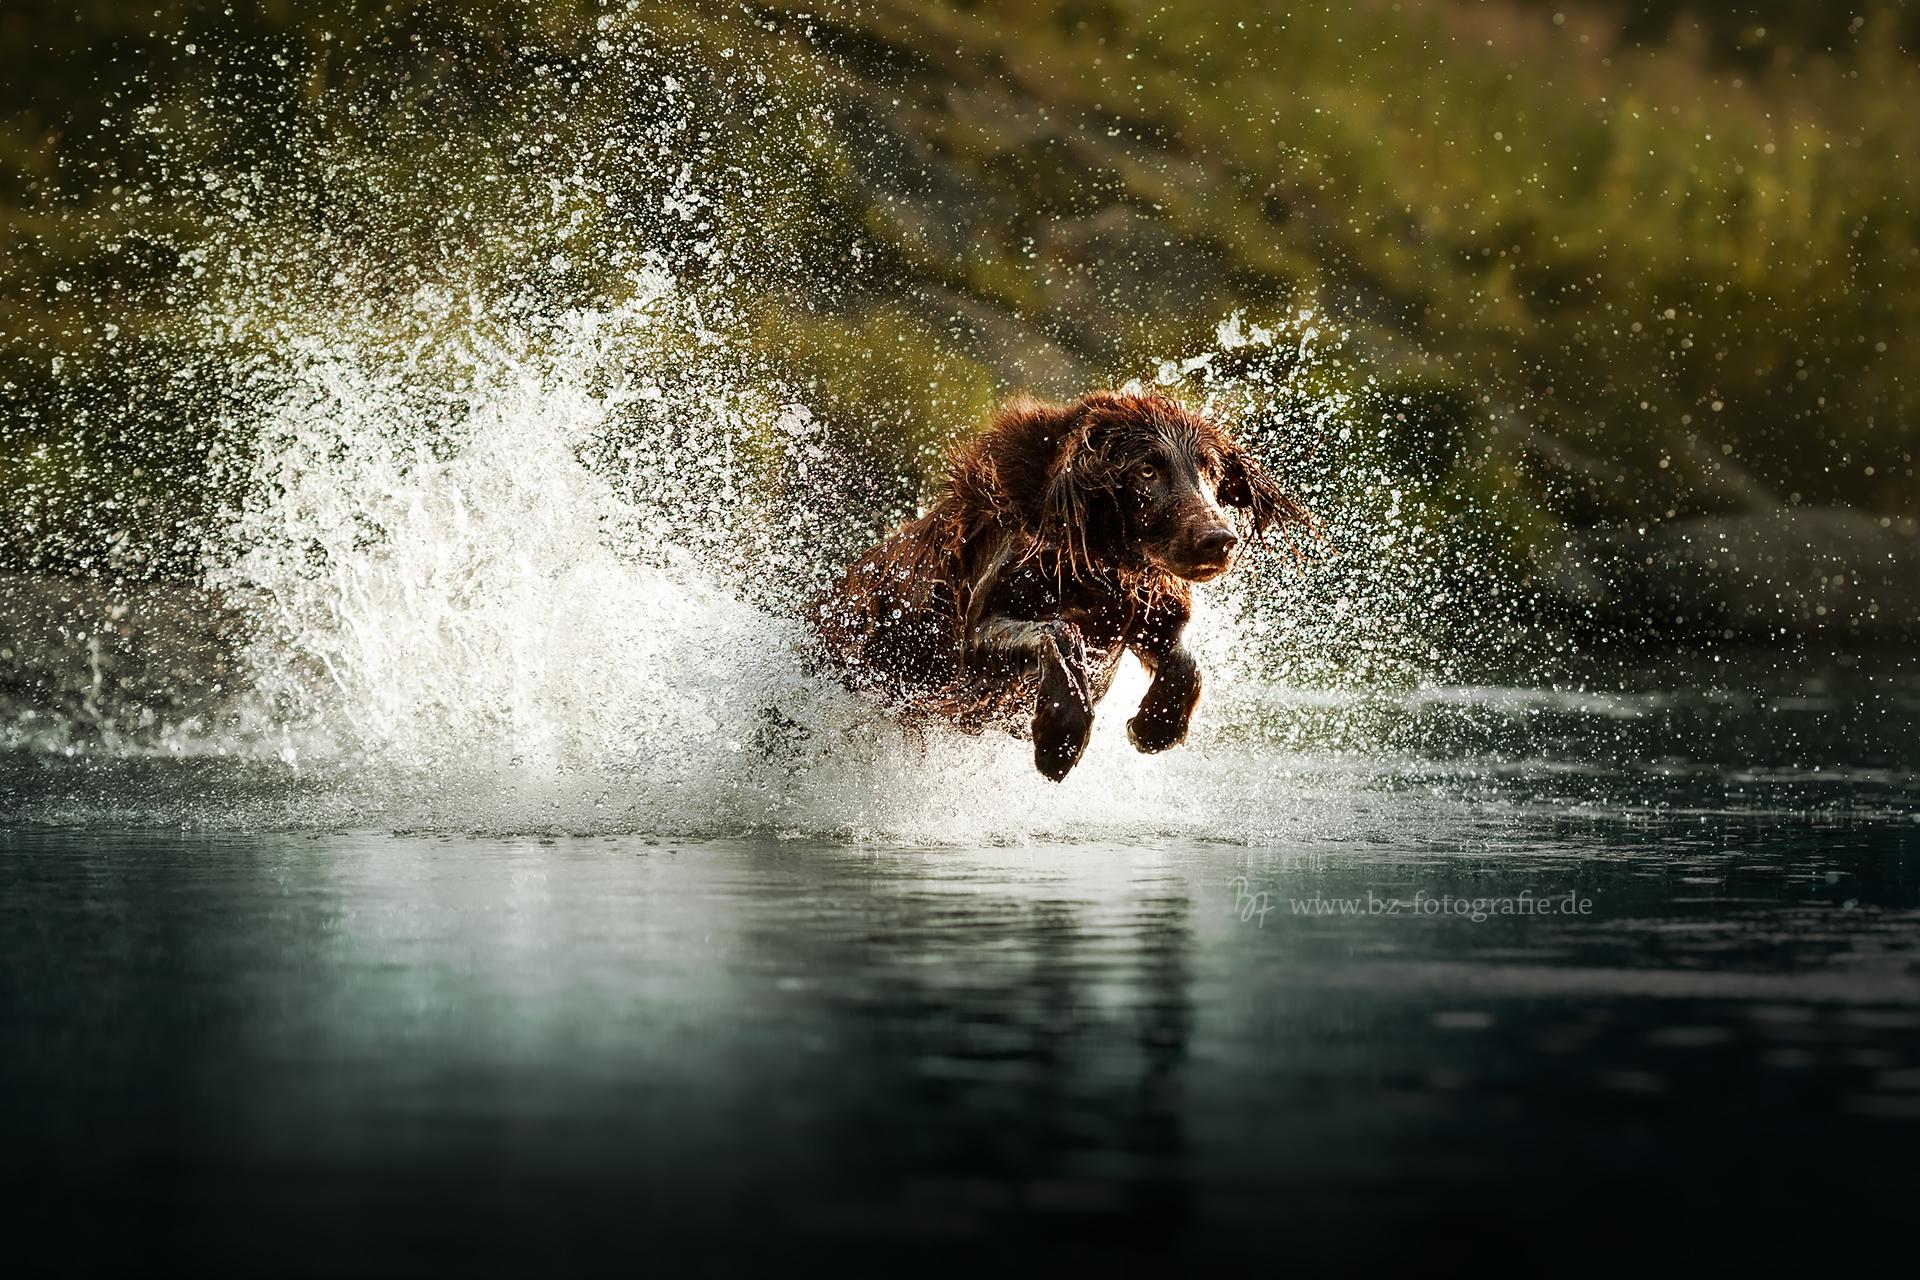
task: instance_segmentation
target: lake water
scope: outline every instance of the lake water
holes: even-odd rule
[[[1018,743],[974,744],[1011,765],[880,813],[895,773],[874,773],[859,832],[845,829],[846,777],[761,790],[766,822],[605,808],[609,784],[541,787],[452,817],[421,780],[315,777],[252,760],[16,750],[0,772],[0,1161],[9,1216],[67,1269],[499,1273],[594,1265],[742,1272],[817,1262],[954,1272],[1007,1264],[1550,1265],[1559,1270],[1631,1264],[1655,1244],[1705,1262],[1883,1262],[1911,1205],[1920,1115],[1920,751],[1910,731],[1920,689],[1901,654],[1823,664],[1629,672],[1604,688],[1436,690],[1398,700],[1392,748],[1288,751],[1219,732],[1184,752],[1139,763],[1107,736],[1065,788],[1026,782]],[[1219,816],[1147,792],[1138,769],[1160,769]],[[1081,831],[1047,816],[1048,796],[1064,812],[1115,813]],[[1354,712],[1297,698],[1297,719]]]

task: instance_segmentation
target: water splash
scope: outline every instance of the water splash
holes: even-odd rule
[[[617,309],[568,313],[520,334],[445,338],[457,298],[424,298],[411,310],[438,339],[440,372],[461,394],[425,396],[418,362],[393,363],[394,334],[342,314],[315,320],[286,349],[275,392],[250,407],[254,451],[241,502],[211,557],[210,578],[231,596],[250,600],[258,624],[245,723],[286,767],[333,776],[339,805],[361,819],[415,826],[522,826],[691,832],[784,830],[944,840],[1024,838],[1036,834],[1244,829],[1272,813],[1273,762],[1256,757],[1143,760],[1125,745],[1119,715],[1106,715],[1088,762],[1063,789],[1038,779],[1021,742],[907,731],[812,667],[792,605],[826,571],[814,527],[837,513],[808,510],[802,485],[823,457],[811,413],[775,386],[737,384],[742,359],[671,276],[653,271]],[[1229,614],[1202,611],[1201,647],[1221,653],[1236,646]],[[1114,690],[1115,707],[1143,692],[1135,671]]]

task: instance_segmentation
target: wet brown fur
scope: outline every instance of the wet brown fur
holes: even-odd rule
[[[1179,641],[1190,612],[1190,582],[1218,576],[1231,564],[1235,538],[1251,545],[1273,531],[1290,547],[1312,519],[1226,431],[1160,394],[1097,392],[1065,405],[1015,399],[951,456],[947,486],[932,506],[858,559],[810,613],[827,652],[855,681],[897,699],[909,716],[938,715],[974,732],[993,724],[1034,734],[1037,764],[1049,776],[1062,778],[1083,750],[1094,707],[1105,693],[1123,652],[1133,650],[1156,678],[1129,730],[1140,750],[1159,751],[1182,740],[1199,690],[1199,670]],[[1235,532],[1220,509],[1238,509],[1243,527]]]

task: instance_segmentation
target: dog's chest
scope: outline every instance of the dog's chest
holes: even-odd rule
[[[1121,650],[1152,622],[1153,606],[1138,593],[1130,592],[1118,581],[1061,581],[1053,575],[1029,569],[1001,580],[985,612],[1039,621],[1059,619],[1076,625],[1089,649],[1117,660]]]
[[[1090,603],[1063,601],[1057,616],[1062,620],[1072,623],[1078,628],[1091,656],[1100,656],[1111,662],[1116,662],[1139,626],[1139,609],[1121,598]]]

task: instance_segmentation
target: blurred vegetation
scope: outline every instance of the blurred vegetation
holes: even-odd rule
[[[310,284],[393,296],[492,250],[482,232],[622,129],[643,137],[671,72],[697,122],[654,166],[692,165],[720,185],[730,224],[662,226],[623,195],[617,164],[601,166],[583,231],[563,246],[514,241],[498,287],[564,304],[613,296],[637,242],[690,278],[750,260],[752,277],[729,283],[767,372],[798,388],[893,507],[909,503],[945,440],[1015,388],[1057,394],[1152,373],[1158,360],[1207,348],[1221,318],[1317,312],[1346,333],[1359,405],[1392,457],[1486,530],[1519,567],[1551,553],[1570,526],[1674,518],[1770,499],[1914,516],[1915,372],[1920,356],[1920,203],[1915,203],[1916,13],[1891,0],[1851,4],[1444,0],[1254,6],[1239,0],[1024,0],[603,4],[588,0],[147,0],[11,0],[0,27],[0,563],[62,570],[190,573],[232,409],[248,395],[231,348],[246,341],[184,320],[252,226],[264,251],[291,231],[338,244],[344,276]],[[662,60],[626,83],[597,74],[609,23],[658,43]]]

